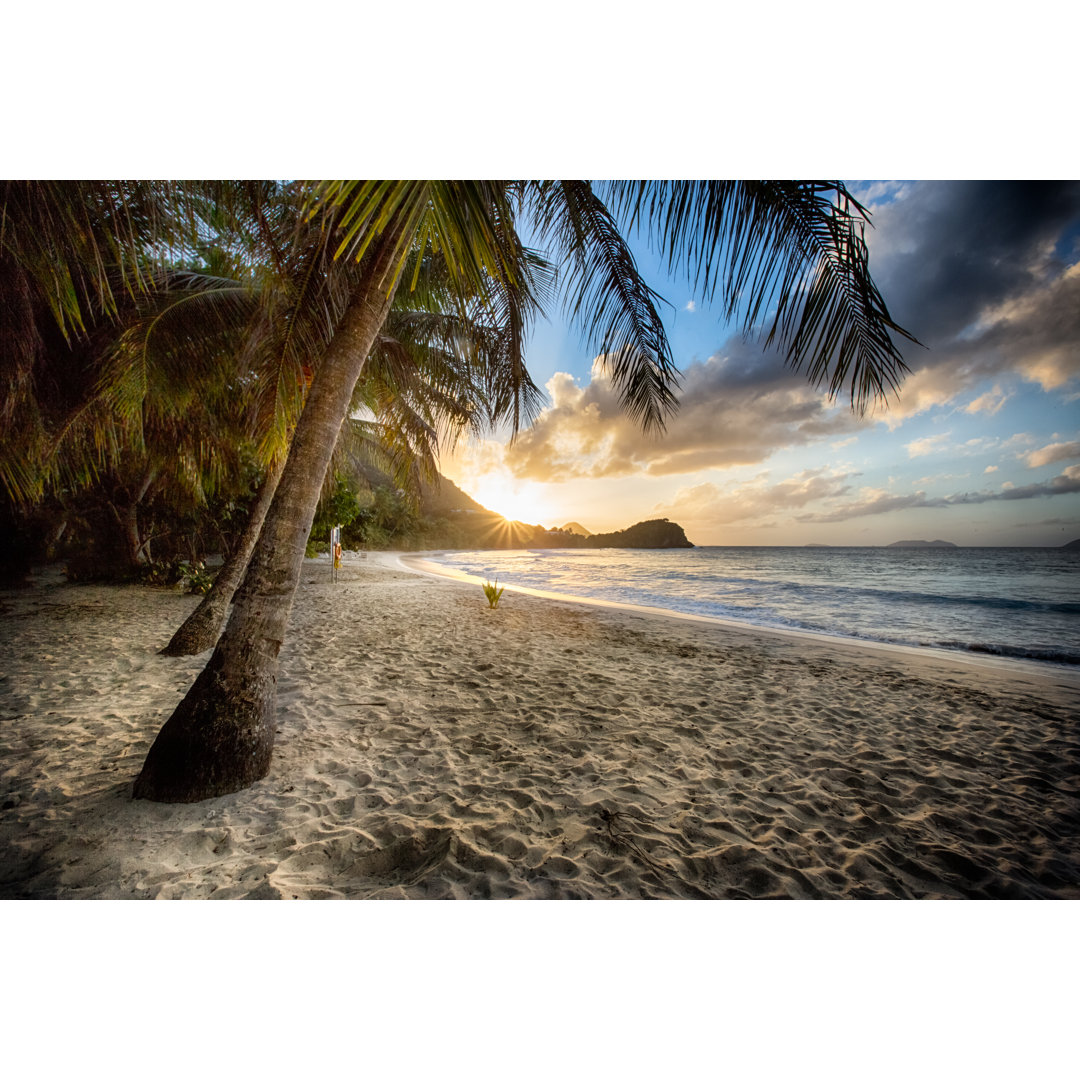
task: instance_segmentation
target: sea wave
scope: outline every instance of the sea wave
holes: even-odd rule
[[[474,575],[497,575],[502,583],[558,593],[734,621],[762,628],[776,628],[899,645],[953,649],[1062,665],[1080,664],[1080,559],[1052,549],[950,549],[922,562],[905,550],[873,549],[700,548],[677,552],[624,549],[585,551],[484,551],[444,553],[442,560]]]
[[[978,642],[970,643],[951,641],[932,642],[935,647],[962,650],[1010,658],[1027,659],[1067,665],[1080,665],[1080,653],[1056,649],[1042,649],[1020,646],[1013,646]]]

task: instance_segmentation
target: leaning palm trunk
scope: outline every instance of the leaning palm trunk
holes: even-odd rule
[[[221,567],[208,594],[175,633],[166,647],[161,650],[161,655],[172,656],[196,655],[212,647],[217,641],[234,595],[245,573],[283,472],[285,460],[283,455],[271,468],[264,479],[236,549]]]
[[[401,234],[388,229],[332,340],[313,381],[293,439],[285,468],[253,553],[244,587],[236,596],[229,623],[207,665],[156,738],[134,786],[134,797],[164,802],[193,802],[238,791],[260,780],[269,771],[274,741],[278,657],[298,582],[322,483],[363,364],[387,315],[397,285],[395,250]]]

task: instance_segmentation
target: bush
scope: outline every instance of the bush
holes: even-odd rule
[[[192,563],[178,560],[155,562],[140,568],[135,576],[138,583],[154,587],[169,587],[176,588],[185,593],[206,595],[211,589],[215,574],[207,570],[201,561]],[[69,569],[69,578],[73,577]]]
[[[212,587],[214,576],[207,571],[202,561],[193,564],[185,562],[180,562],[177,567],[180,587],[185,593],[206,595]]]

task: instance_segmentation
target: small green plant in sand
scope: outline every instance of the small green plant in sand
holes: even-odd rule
[[[493,609],[497,608],[502,593],[505,588],[497,588],[497,578],[495,583],[485,582],[483,585],[483,589],[489,603],[489,607]]]
[[[213,574],[207,572],[204,563],[198,561],[193,564],[185,562],[179,563],[177,568],[179,576],[179,586],[183,592],[206,595],[210,590],[213,583]]]

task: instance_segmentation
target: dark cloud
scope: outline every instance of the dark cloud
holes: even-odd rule
[[[961,333],[986,309],[1045,285],[1066,270],[1055,249],[1063,233],[1080,215],[1080,182],[923,182],[906,189],[904,197],[875,209],[868,238],[874,276],[895,318],[927,344],[941,344]]]
[[[796,520],[806,523],[832,523],[846,521],[852,518],[879,514],[914,508],[940,508],[981,504],[989,502],[1025,500],[1080,492],[1080,466],[1071,466],[1062,474],[1045,482],[989,492],[960,493],[948,496],[931,498],[921,491],[910,495],[895,495],[879,492],[864,500],[843,505],[827,512],[798,515]]]
[[[965,499],[957,497],[956,502],[966,501],[979,502],[998,500],[1006,501],[1035,498],[1080,492],[1080,467],[1070,467],[1062,474],[1045,483],[1028,485],[1007,489],[998,494],[982,498],[972,497]]]
[[[1080,217],[1080,182],[926,182],[905,187],[899,198],[876,209],[868,236],[872,271],[894,318],[918,337],[928,351],[904,344],[903,353],[914,374],[902,386],[900,403],[890,410],[893,421],[948,401],[986,379],[1011,374],[1039,383],[1047,391],[1080,376],[1080,266],[1067,264],[1077,253],[1063,250]]]

